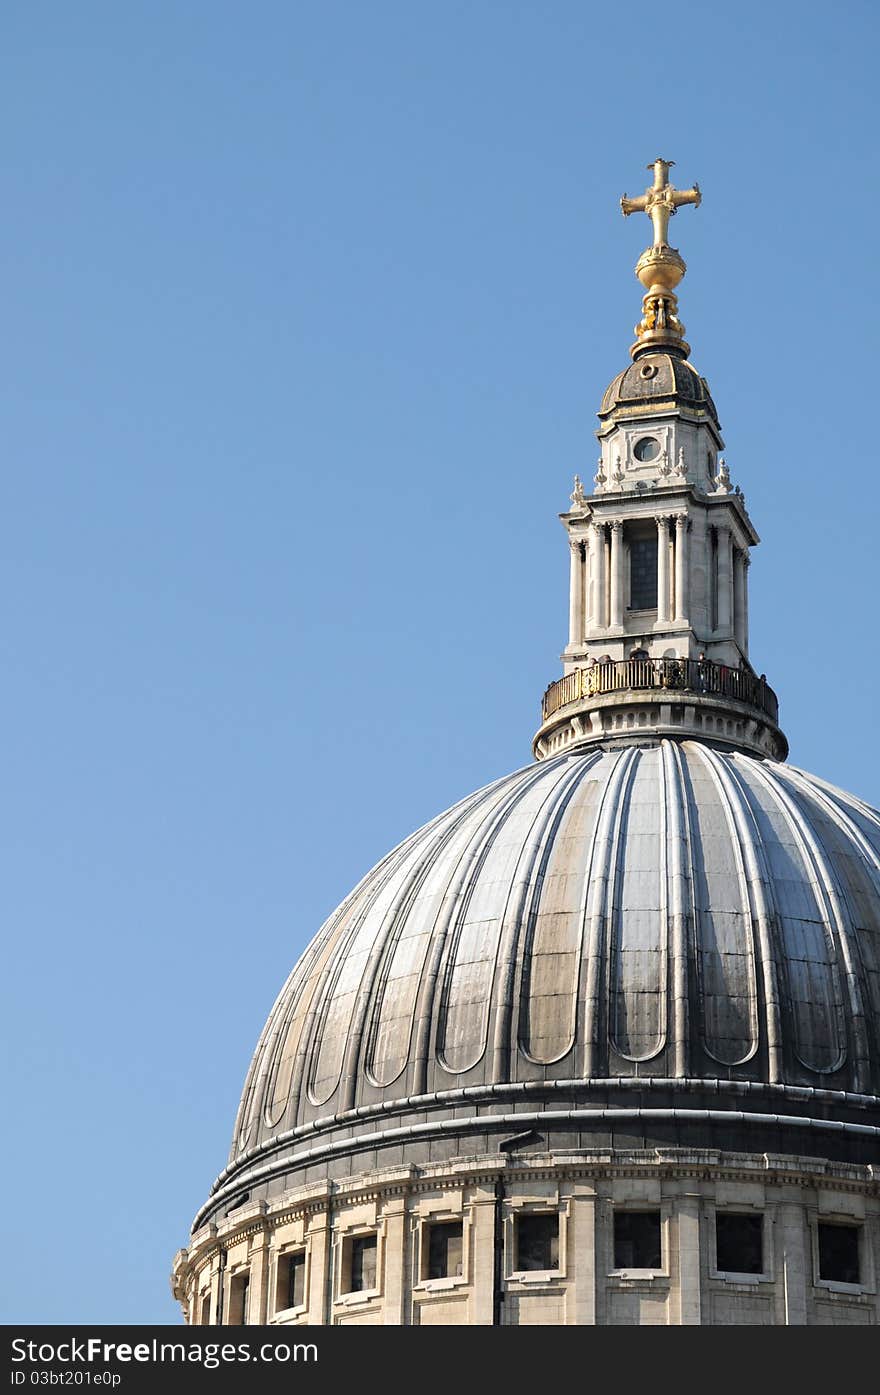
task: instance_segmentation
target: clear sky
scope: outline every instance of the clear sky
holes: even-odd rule
[[[702,185],[703,206],[680,212],[671,231],[689,266],[680,301],[695,364],[709,379],[724,429],[728,463],[762,539],[751,570],[752,658],[778,692],[794,762],[879,805],[877,578],[877,6],[869,3],[597,4],[567,0],[248,0],[6,0],[0,22],[3,672],[6,1106],[2,1320],[176,1322],[166,1274],[226,1155],[241,1086],[258,1033],[286,974],[325,916],[369,867],[416,826],[473,789],[528,762],[540,701],[566,639],[568,550],[559,521],[575,471],[593,479],[595,411],[606,383],[625,365],[641,298],[632,268],[651,231],[646,218],[621,219],[618,196],[643,192],[653,157],[675,158],[674,181]]]

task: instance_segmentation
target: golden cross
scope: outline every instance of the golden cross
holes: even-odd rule
[[[687,191],[676,190],[668,181],[668,172],[674,162],[658,158],[646,168],[654,171],[654,182],[642,197],[629,198],[624,194],[620,201],[622,212],[625,217],[634,212],[645,211],[652,220],[654,234],[653,247],[668,246],[668,226],[670,217],[674,215],[678,207],[685,204],[700,205],[701,193],[697,184]]]

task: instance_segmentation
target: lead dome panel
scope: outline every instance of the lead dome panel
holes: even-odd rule
[[[230,1160],[266,1146],[295,1126],[364,1106],[393,1110],[425,1092],[556,1079],[688,1075],[861,1092],[880,1090],[877,1032],[880,929],[880,815],[853,797],[789,766],[696,742],[662,742],[560,756],[499,780],[432,820],[373,869],[319,931],[291,975],[270,1016],[248,1075]]]

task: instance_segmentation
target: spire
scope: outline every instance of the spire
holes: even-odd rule
[[[561,517],[569,547],[568,641],[562,653],[563,675],[547,687],[533,750],[539,760],[566,749],[606,742],[658,740],[661,736],[702,740],[781,760],[789,748],[779,727],[777,696],[749,662],[749,567],[751,550],[759,541],[739,486],[732,484],[715,406],[706,382],[689,361],[674,290],[685,274],[685,263],[668,241],[669,220],[680,206],[700,203],[699,187],[678,191],[669,182],[670,161],[653,161],[653,183],[640,198],[621,198],[623,215],[641,210],[652,220],[653,240],[635,268],[646,292],[631,363],[615,377],[603,396],[597,434],[602,450],[591,496],[576,475],[568,509]]]
[[[641,255],[634,272],[646,290],[642,305],[643,318],[635,328],[636,340],[629,351],[634,359],[643,353],[660,346],[687,358],[691,349],[684,339],[684,327],[678,317],[677,297],[674,292],[686,273],[686,264],[676,249],[670,246],[667,239],[669,221],[680,206],[687,204],[700,205],[701,194],[697,183],[690,190],[677,190],[668,182],[668,172],[674,162],[658,158],[646,168],[653,170],[654,180],[643,196],[630,199],[625,193],[620,201],[623,217],[642,210],[647,213],[653,225],[653,243]]]

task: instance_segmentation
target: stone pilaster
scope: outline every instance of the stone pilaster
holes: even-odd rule
[[[591,629],[602,630],[608,625],[607,615],[606,594],[607,589],[606,568],[606,536],[604,526],[596,524],[591,529],[590,559],[591,563],[591,586],[592,594],[590,607],[591,615]]]
[[[494,1187],[490,1184],[475,1187],[471,1202],[471,1224],[470,1261],[472,1276],[472,1304],[470,1317],[471,1325],[493,1325],[493,1312],[495,1261],[495,1200]]]
[[[748,658],[749,646],[749,601],[748,578],[751,559],[747,551],[742,554],[743,594],[743,612],[741,648],[745,657]]]
[[[268,1309],[269,1263],[270,1253],[268,1232],[263,1230],[253,1237],[250,1253],[250,1280],[248,1306],[248,1323],[255,1325],[264,1325],[268,1320]]]
[[[324,1325],[329,1322],[332,1254],[331,1249],[331,1226],[329,1210],[323,1210],[310,1217],[307,1232],[309,1252],[308,1323],[312,1325]]]
[[[611,573],[610,598],[610,611],[609,624],[611,629],[619,629],[623,627],[624,582],[623,573],[623,526],[621,520],[613,520],[611,524],[611,550],[610,569]]]
[[[745,572],[743,564],[743,552],[738,548],[734,548],[733,555],[733,624],[734,636],[740,649],[744,651],[743,629],[745,604],[744,600],[745,580]]]
[[[581,542],[571,540],[570,545],[570,597],[569,620],[569,646],[581,645],[584,635],[584,568]]]
[[[682,514],[675,517],[675,621],[682,626],[688,624],[689,592],[688,540],[689,520]]]
[[[785,1325],[803,1325],[807,1323],[808,1237],[806,1220],[802,1206],[794,1204],[784,1204],[779,1207],[777,1215],[777,1261],[781,1271],[783,1312],[782,1321]]]
[[[724,524],[718,524],[716,528],[717,604],[717,615],[716,636],[726,638],[731,636],[733,625],[732,544],[730,529]]]
[[[657,626],[667,626],[670,619],[670,582],[669,578],[670,540],[669,519],[665,516],[658,516],[655,521],[658,533],[658,564],[657,575],[658,583]]]
[[[699,1196],[681,1195],[677,1206],[678,1282],[677,1322],[681,1325],[701,1325],[700,1206]]]
[[[406,1200],[402,1196],[388,1203],[384,1208],[383,1217],[385,1223],[384,1246],[384,1281],[383,1324],[388,1325],[402,1325],[407,1321],[406,1312],[409,1298],[407,1276],[408,1258]]]
[[[572,1195],[567,1225],[567,1249],[566,1262],[571,1297],[567,1304],[566,1323],[582,1326],[596,1325],[596,1196],[594,1188],[587,1190],[579,1186]]]

